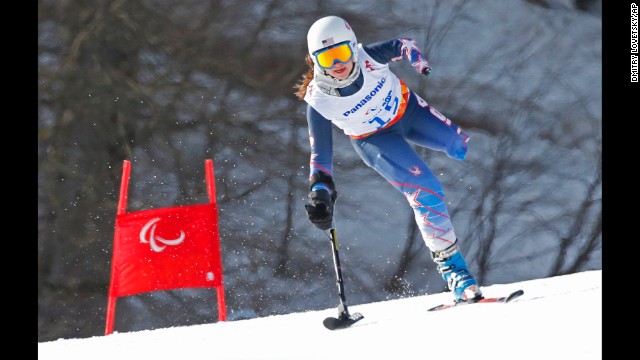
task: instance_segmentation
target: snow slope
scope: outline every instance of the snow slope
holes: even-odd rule
[[[483,288],[485,296],[499,296],[521,288],[526,293],[509,304],[481,304],[459,307],[437,312],[427,312],[426,309],[451,299],[448,292],[368,304],[349,304],[350,313],[359,312],[366,317],[349,329],[330,331],[323,327],[322,321],[326,316],[337,316],[337,308],[227,322],[114,334],[81,339],[64,339],[38,343],[38,359],[83,359],[154,359],[294,360],[339,358],[346,359],[434,359],[461,358],[498,360],[503,359],[574,359],[589,360],[602,358],[602,270],[594,270],[574,274],[526,281],[519,283],[494,285]]]

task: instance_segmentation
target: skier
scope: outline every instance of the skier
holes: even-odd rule
[[[444,152],[453,159],[462,160],[466,157],[468,137],[462,130],[413,91],[389,69],[389,63],[405,59],[421,74],[428,76],[432,68],[412,39],[402,38],[377,42],[367,45],[359,44],[355,34],[348,22],[338,16],[327,16],[316,21],[310,28],[307,35],[308,51],[306,61],[310,68],[295,87],[297,97],[307,103],[306,111],[311,149],[308,202],[305,206],[310,222],[323,231],[333,227],[333,207],[338,195],[333,178],[333,154],[332,123],[348,135],[354,148],[365,163],[379,173],[395,188],[404,194],[415,215],[415,219],[433,260],[454,296],[454,302],[472,302],[482,298],[482,293],[458,247],[458,240],[445,204],[442,186],[416,151],[412,148],[412,144]]]

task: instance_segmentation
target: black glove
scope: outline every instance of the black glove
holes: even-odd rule
[[[310,221],[313,225],[322,230],[326,230],[332,227],[333,212],[334,206],[337,196],[332,176],[322,171],[318,171],[309,178],[309,185],[310,193],[307,195],[310,200],[310,204],[305,204],[305,208]],[[314,186],[320,182],[330,189],[331,195],[329,194],[329,190],[321,187],[314,190]]]
[[[307,197],[311,200],[311,204],[305,204],[305,208],[307,212],[309,220],[313,225],[322,230],[326,230],[332,228],[333,211],[335,200],[337,194],[335,190],[331,196],[327,190],[319,190],[315,191],[311,191]]]
[[[430,73],[432,69],[430,68],[432,67],[425,67],[422,71],[421,73],[426,76],[428,76]]]

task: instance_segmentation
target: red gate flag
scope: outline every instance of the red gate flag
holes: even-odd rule
[[[215,275],[221,273],[219,248],[211,235],[216,232],[214,214],[216,210],[214,204],[203,204],[141,211],[117,216],[116,221],[117,230],[114,242],[113,269],[113,296],[124,296],[153,291],[187,288],[216,287],[221,285],[221,278]]]
[[[145,292],[189,288],[216,288],[217,292],[219,321],[226,321],[226,309],[224,297],[223,272],[219,240],[217,206],[215,199],[215,186],[212,160],[205,160],[207,190],[210,203],[162,208],[126,213],[130,163],[125,160],[116,221],[105,335],[112,333],[115,314],[115,302],[118,297],[133,295]]]

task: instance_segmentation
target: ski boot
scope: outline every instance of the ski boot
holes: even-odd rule
[[[448,288],[454,293],[454,303],[465,302],[474,302],[483,298],[482,293],[476,280],[470,273],[466,262],[458,248],[457,241],[448,248],[440,251],[431,252],[431,256],[443,278],[447,283]]]

